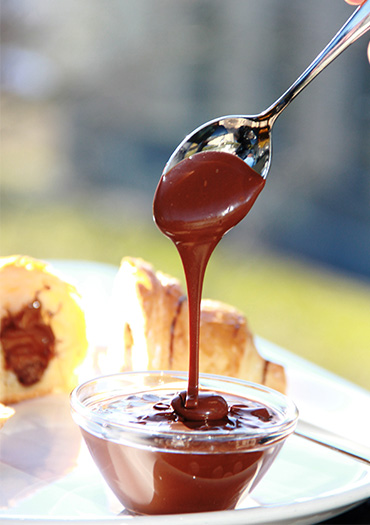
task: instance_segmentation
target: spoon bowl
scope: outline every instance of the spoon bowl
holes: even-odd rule
[[[251,116],[235,115],[220,117],[203,124],[188,135],[179,145],[169,159],[164,169],[164,174],[184,159],[196,153],[208,151],[220,151],[238,156],[266,180],[271,164],[272,146],[271,133],[273,125],[279,115],[302,90],[325,68],[351,44],[370,29],[370,0],[367,0],[359,7],[355,11],[320,54],[315,59],[289,89],[267,109],[260,114]]]

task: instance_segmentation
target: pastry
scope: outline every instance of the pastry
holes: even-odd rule
[[[2,428],[7,420],[14,415],[15,412],[13,408],[6,406],[1,403],[0,404],[0,429]]]
[[[150,264],[140,259],[125,257],[121,262],[114,286],[113,297],[113,306],[114,318],[112,328],[113,337],[108,353],[108,366],[113,363],[121,370],[188,370],[188,314],[187,299],[178,280],[155,270]],[[245,316],[235,308],[218,301],[203,299],[201,305],[200,336],[200,372],[226,375],[266,385],[282,392],[286,391],[286,377],[282,366],[264,359],[257,350]]]
[[[0,257],[0,402],[10,403],[58,391],[70,391],[76,384],[75,368],[83,361],[87,351],[86,327],[84,313],[80,304],[80,298],[75,288],[57,275],[47,263],[27,256]]]

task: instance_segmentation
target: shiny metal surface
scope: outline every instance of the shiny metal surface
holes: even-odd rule
[[[164,174],[182,160],[196,153],[203,151],[221,151],[237,155],[264,178],[267,178],[271,162],[272,147],[271,138],[272,127],[277,118],[296,96],[326,67],[352,43],[369,30],[370,26],[370,0],[367,0],[356,10],[324,49],[283,95],[261,114],[250,116],[226,116],[215,119],[204,124],[196,129],[185,138],[176,149],[169,159],[164,169]]]
[[[295,431],[295,434],[303,438],[348,456],[354,459],[362,461],[370,466],[370,446],[366,446],[351,439],[346,438],[335,433],[329,431],[311,423],[303,420],[300,420]]]

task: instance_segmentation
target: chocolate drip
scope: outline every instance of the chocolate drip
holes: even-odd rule
[[[174,401],[174,408],[185,418],[191,420],[208,419],[213,399],[207,400],[203,398],[199,403],[199,353],[200,305],[204,275],[209,258],[224,234],[242,220],[249,211],[264,186],[264,179],[239,158],[227,153],[207,152],[193,155],[179,163],[167,173],[162,176],[155,193],[153,209],[154,217],[159,229],[175,243],[183,263],[187,285],[189,305],[189,378],[186,396],[180,394]],[[224,407],[218,402],[216,412],[212,417],[224,418]]]
[[[228,412],[228,404],[222,396],[215,394],[202,392],[198,394],[197,405],[194,407],[188,408],[186,402],[187,392],[180,392],[172,401],[171,405],[175,412],[185,420],[198,421],[212,421],[221,420],[227,416]]]

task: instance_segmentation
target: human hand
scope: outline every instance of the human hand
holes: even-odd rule
[[[363,3],[365,1],[363,0],[345,0],[346,2],[347,3],[351,5],[359,5]],[[370,64],[370,42],[369,42],[367,50],[367,53],[369,62]]]

